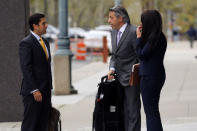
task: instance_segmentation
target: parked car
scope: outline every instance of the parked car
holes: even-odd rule
[[[83,29],[79,27],[70,27],[68,31],[69,33],[69,37],[72,38],[84,38],[86,33],[87,32]]]
[[[89,31],[84,34],[85,36],[84,42],[85,42],[87,48],[95,48],[99,49],[98,48],[102,49],[103,47],[103,43],[102,41],[104,36],[108,37],[107,38],[107,44],[109,52],[110,53],[112,52],[111,39],[111,33],[108,31],[95,30],[91,30]]]
[[[96,27],[95,26],[95,30],[106,31],[112,32],[110,31],[112,31],[112,27],[109,25],[100,25]]]
[[[47,30],[46,34],[42,36],[49,42],[52,43],[58,38],[58,34],[60,33],[59,29],[55,27],[54,26],[49,24]],[[84,38],[86,31],[81,28],[77,27],[71,27],[73,28],[69,28],[68,31],[68,36],[71,38]]]

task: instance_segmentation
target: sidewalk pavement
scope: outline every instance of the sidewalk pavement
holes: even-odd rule
[[[189,43],[185,41],[181,42],[168,43],[168,49],[166,54],[164,63],[166,68],[166,81],[164,86],[162,90],[160,101],[160,111],[164,129],[166,131],[196,131],[197,129],[197,81],[196,77],[197,73],[197,59],[194,58],[197,53],[197,45],[192,49],[189,48]],[[101,62],[94,62],[87,65],[73,71],[72,70],[73,78],[73,84],[76,89],[80,92],[76,95],[62,96],[53,96],[52,101],[53,105],[59,109],[61,113],[62,125],[63,131],[91,131],[92,119],[92,111],[93,113],[95,95],[97,91],[97,85],[100,80],[101,76],[106,75],[108,71],[108,64],[104,64]],[[20,122],[15,122],[13,123],[0,123],[0,131],[20,131]],[[141,111],[142,117],[142,131],[146,131],[145,125],[145,117],[144,113],[143,106]]]

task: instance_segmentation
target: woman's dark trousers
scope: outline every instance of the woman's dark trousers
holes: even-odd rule
[[[156,76],[142,76],[141,78],[140,85],[140,89],[142,97],[144,108],[144,109],[146,116],[147,131],[163,131],[160,115],[159,109],[159,105],[160,93],[165,80],[165,75],[164,77]]]

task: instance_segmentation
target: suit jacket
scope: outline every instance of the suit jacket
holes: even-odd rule
[[[148,42],[143,46],[141,42],[141,38],[137,39],[137,46],[136,50],[140,60],[140,75],[143,76],[164,76],[165,78],[165,69],[163,63],[164,57],[166,50],[167,46],[167,42],[165,37],[163,33],[160,36],[157,46],[153,48],[151,48],[149,43]]]
[[[23,75],[22,85],[21,86],[21,90],[20,94],[25,95],[29,95],[32,90],[38,89],[43,93],[50,93],[50,92],[52,88],[52,83],[51,64],[51,60],[50,47],[48,42],[44,39],[43,39],[48,50],[49,57],[47,61],[46,56],[43,49],[37,39],[31,34],[30,34],[22,40],[19,45],[19,50],[20,64]]]
[[[138,62],[138,60],[136,52],[136,27],[132,25],[128,24],[119,41],[118,47],[117,44],[117,35],[118,31],[116,30],[112,30],[112,56],[110,62],[110,69],[111,67],[115,68],[115,72],[117,73],[119,82],[120,82],[122,86],[128,86],[133,64],[139,63]]]

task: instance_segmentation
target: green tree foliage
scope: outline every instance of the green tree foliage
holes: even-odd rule
[[[176,24],[182,28],[182,31],[185,31],[190,25],[195,23],[195,21],[197,25],[197,0],[122,0],[123,5],[127,10],[129,14],[132,23],[138,25],[140,22],[140,15],[143,10],[148,9],[153,9],[155,8],[159,10],[163,17],[164,22],[164,30],[166,30],[168,26],[168,16],[167,12],[170,11],[174,13],[175,14]],[[69,18],[70,25],[71,27],[76,26],[82,27],[85,28],[92,28],[98,25],[105,24],[107,24],[108,12],[109,8],[114,6],[114,0],[68,0],[69,6]],[[58,0],[46,0],[48,4],[47,7],[47,13],[48,21],[49,23],[57,26],[58,22]],[[45,0],[30,0],[30,9],[31,13],[39,12],[44,13],[45,6],[44,3]]]
[[[175,26],[181,27],[181,31],[184,32],[188,29],[191,24],[195,24],[197,27],[197,0],[123,0],[124,5],[127,9],[128,10],[132,10],[133,8],[133,13],[129,12],[132,20],[133,19],[137,18],[140,19],[140,15],[143,10],[150,9],[155,9],[159,10],[163,18],[164,32],[166,32],[167,28],[170,26],[171,29]],[[141,3],[139,8],[137,9],[136,10],[137,6],[133,6],[137,3],[136,2]],[[169,18],[170,16],[170,20],[175,20],[170,22],[173,25],[170,25],[169,24]],[[135,20],[134,23],[139,23],[140,21]],[[173,13],[169,15],[168,13],[169,11]]]
[[[195,0],[179,0],[181,1],[180,4],[181,2],[180,7],[180,11],[177,19],[177,23],[180,25],[185,25],[183,26],[182,27],[182,31],[184,31],[184,32],[188,29],[190,25],[194,25],[196,24],[197,27],[197,23],[194,22],[197,22],[196,19],[197,21],[197,1]]]
[[[68,0],[69,8],[70,27],[77,26],[85,28],[92,28],[98,25],[105,24],[107,24],[108,9],[113,6],[114,6],[114,1],[112,0]],[[44,13],[45,11],[45,7],[47,7],[47,14],[45,14],[47,17],[49,25],[50,24],[52,24],[56,26],[58,25],[58,0],[30,0],[30,10],[31,14],[34,13],[41,12],[39,13]],[[47,6],[44,5],[44,1],[47,1]]]
[[[140,23],[140,17],[142,10],[141,4],[139,0],[123,0],[123,5],[127,10],[130,17],[131,23],[137,25],[141,24]]]
[[[191,24],[195,24],[195,20],[197,20],[197,0],[149,0],[155,2],[156,1],[158,9],[162,14],[164,18],[164,24],[168,24],[167,23],[167,12],[169,11],[173,12],[175,16],[174,17],[176,25],[177,26],[181,27],[181,31],[184,32],[188,29]],[[142,1],[142,5],[144,4],[143,2],[148,0],[140,0]],[[152,7],[155,8],[155,6]],[[165,26],[167,25],[163,25]]]
[[[114,5],[114,1],[112,0],[70,0],[69,3],[69,15],[71,19],[70,27],[71,26],[78,26],[86,28],[94,27],[101,24],[107,24],[108,9]]]
[[[58,25],[58,0],[30,0],[30,14],[37,13],[44,13],[47,18],[48,23],[56,26]],[[45,1],[48,4],[46,5],[45,6]]]

